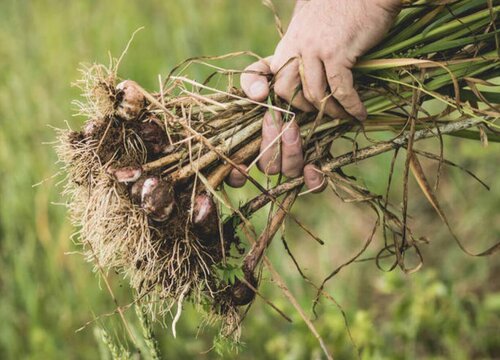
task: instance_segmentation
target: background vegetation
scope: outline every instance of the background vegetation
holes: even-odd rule
[[[182,0],[113,1],[1,0],[0,8],[0,359],[93,359],[108,356],[96,331],[96,324],[104,325],[111,335],[125,342],[122,329],[115,316],[100,316],[114,311],[115,305],[89,264],[85,263],[70,239],[73,230],[67,220],[58,193],[54,152],[49,143],[55,139],[51,126],[64,127],[66,119],[75,128],[84,120],[70,117],[73,111],[70,101],[78,94],[69,84],[78,77],[77,68],[80,62],[106,62],[108,50],[118,55],[135,29],[146,26],[136,39],[121,68],[121,75],[132,78],[151,89],[156,87],[158,73],[165,74],[176,64],[189,56],[220,54],[241,50],[252,50],[262,55],[270,54],[278,39],[272,15],[256,0]],[[482,259],[468,257],[459,250],[430,207],[412,183],[411,211],[418,234],[430,238],[430,244],[423,247],[425,262],[423,270],[407,277],[398,270],[388,273],[379,272],[373,262],[358,263],[345,269],[329,284],[328,289],[346,312],[353,338],[363,359],[479,359],[500,358],[500,285],[498,256]],[[499,146],[493,143],[485,149],[476,141],[446,139],[447,157],[472,169],[492,187],[490,193],[457,169],[446,169],[442,177],[439,195],[457,232],[470,249],[481,249],[500,236]],[[328,243],[322,248],[289,223],[286,240],[311,279],[319,281],[360,247],[371,229],[374,219],[365,207],[342,203],[328,192],[321,196],[307,196],[300,200],[293,211]],[[320,359],[321,353],[314,338],[274,285],[265,280],[262,291],[294,319],[290,325],[261,301],[257,301],[246,319],[243,332],[244,344],[239,353],[225,352],[225,358],[256,359]],[[156,331],[166,358],[204,359],[217,358],[216,351],[206,352],[212,345],[213,330],[198,331],[199,315],[187,306],[179,324],[177,339],[172,338],[168,319]],[[328,302],[319,307],[318,329],[339,359],[356,358],[356,351],[351,343],[339,310]],[[314,292],[303,282],[277,238],[270,250],[271,257],[305,308],[310,309]],[[384,192],[391,157],[383,156],[348,170],[373,190]],[[120,304],[127,304],[132,298],[124,280],[110,275]],[[236,69],[250,63],[249,58],[231,60],[230,65]],[[278,2],[284,18],[291,12],[289,1]],[[127,312],[134,329],[138,329],[134,313],[131,309]],[[394,188],[393,199],[399,202],[402,185]],[[436,170],[435,164],[425,163],[428,174]],[[436,141],[429,141],[424,147],[437,150]],[[251,190],[235,194],[245,199]],[[75,332],[97,316],[99,320]],[[348,144],[339,144],[335,151],[340,151]],[[49,179],[39,186],[31,187],[43,179]],[[202,76],[205,71],[201,69],[193,76]],[[370,254],[376,253],[379,238]]]

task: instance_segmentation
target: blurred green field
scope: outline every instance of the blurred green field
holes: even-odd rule
[[[142,26],[147,27],[137,36],[119,72],[153,90],[157,85],[158,74],[166,74],[178,62],[192,56],[221,54],[241,50],[251,50],[261,55],[270,55],[278,39],[272,14],[256,0],[115,0],[111,1],[1,0],[0,8],[0,359],[83,359],[110,358],[100,338],[95,336],[96,325],[103,326],[124,343],[126,339],[116,315],[106,316],[116,308],[112,299],[70,239],[73,230],[66,219],[59,192],[55,154],[50,144],[54,139],[53,127],[78,126],[84,119],[72,117],[73,109],[70,102],[79,95],[70,83],[78,78],[79,62],[107,62],[108,50],[116,56],[121,52],[133,31]],[[422,248],[425,260],[424,269],[408,277],[398,270],[388,273],[379,272],[373,262],[357,263],[343,270],[326,288],[346,312],[352,336],[363,359],[500,359],[500,261],[498,255],[487,258],[473,258],[462,253],[412,181],[410,210],[416,234],[426,236],[432,241]],[[457,233],[470,249],[482,249],[500,237],[499,144],[484,148],[476,141],[446,139],[446,156],[473,170],[493,188],[488,192],[472,179],[455,169],[446,169],[442,176],[439,197]],[[287,241],[308,275],[317,283],[361,247],[374,222],[372,214],[363,206],[342,203],[328,192],[323,195],[304,196],[295,206],[294,213],[327,242],[322,248],[290,223],[287,229]],[[289,324],[261,301],[257,300],[244,323],[242,347],[238,353],[226,352],[224,359],[322,359],[316,340],[264,272],[263,293],[293,318],[293,324]],[[211,349],[214,332],[208,328],[199,333],[199,315],[187,306],[180,322],[176,340],[171,334],[169,316],[156,330],[164,356],[169,359],[210,359],[220,357]],[[340,311],[330,303],[322,302],[315,324],[338,360],[356,358],[356,351],[350,340]],[[277,238],[270,250],[270,257],[306,310],[310,310],[314,291],[303,282]],[[376,192],[384,192],[391,156],[382,156],[346,170]],[[120,304],[127,304],[132,299],[126,281],[109,274]],[[401,199],[401,167],[399,163],[393,197],[396,203]],[[291,12],[290,1],[277,1],[284,18]],[[228,61],[234,69],[250,63],[249,57]],[[137,332],[137,321],[132,310],[125,313]],[[369,252],[374,255],[381,246],[380,236]],[[427,141],[425,148],[437,150],[437,141]],[[436,164],[425,162],[428,173],[436,170]],[[245,199],[251,190],[232,193]],[[335,151],[340,151],[348,144],[339,144]],[[254,220],[262,228],[262,216]],[[47,178],[41,186],[31,186]],[[202,69],[193,76],[205,75]],[[90,322],[82,331],[75,331]]]

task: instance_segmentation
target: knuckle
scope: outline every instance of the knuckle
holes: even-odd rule
[[[322,95],[315,91],[308,89],[304,89],[303,93],[306,100],[312,104],[317,108],[321,105]]]
[[[319,50],[322,60],[328,61],[329,63],[333,63],[333,62],[337,63],[344,57],[346,52],[345,50],[345,46],[341,46],[341,45],[337,43],[334,43],[329,46],[322,46]]]
[[[303,160],[301,156],[297,155],[287,155],[289,156],[283,158],[282,160],[282,164],[281,169],[282,173],[287,176],[290,176],[290,174],[294,174],[299,173],[296,176],[301,173],[302,173],[303,165]]]
[[[287,99],[289,98],[289,88],[287,84],[283,81],[279,81],[275,83],[274,89],[275,93],[280,97],[286,100]]]
[[[286,164],[291,164],[293,165],[289,165],[292,167],[294,166],[293,164],[297,164],[302,165],[303,161],[303,153],[302,149],[301,144],[291,146],[287,149],[285,157],[283,161]]]
[[[333,87],[338,87],[341,82],[342,78],[341,74],[335,71],[332,71],[328,74],[327,79],[331,87],[333,84]]]
[[[302,171],[302,167],[301,164],[294,164],[293,166],[287,167],[283,169],[283,174],[288,177],[291,178],[297,177],[301,175]]]
[[[336,48],[331,46],[329,47],[322,47],[321,51],[320,49],[320,54],[322,59],[325,60],[333,59],[338,52]]]
[[[278,72],[282,65],[278,60],[279,60],[277,56],[274,56],[269,65],[269,67],[272,73],[275,74]]]
[[[251,73],[252,72],[259,68],[259,61],[255,62],[246,67],[243,74]]]
[[[270,65],[270,69],[273,74],[275,74],[279,71],[280,67],[277,63],[273,61]]]
[[[313,98],[311,93],[308,91],[303,91],[304,98],[309,102],[314,105],[316,105],[315,102],[314,98]]]
[[[283,141],[282,144],[284,155],[286,158],[286,160],[291,162],[294,161],[299,161],[302,159],[303,155],[302,142],[300,138],[295,142],[289,145],[287,142]]]
[[[279,173],[281,169],[280,168],[279,164],[275,163],[277,162],[270,161],[272,162],[263,163],[259,163],[259,170],[263,173],[267,175],[275,175]]]
[[[344,103],[348,101],[349,99],[349,95],[347,91],[342,87],[340,87],[340,86],[336,88],[334,92],[333,90],[332,93],[339,102]]]

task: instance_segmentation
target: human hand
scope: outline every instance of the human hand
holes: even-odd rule
[[[400,0],[315,0],[303,1],[299,0],[289,27],[276,49],[274,55],[250,65],[241,77],[241,86],[248,97],[256,101],[265,101],[270,91],[266,74],[275,74],[274,92],[297,109],[308,112],[323,109],[327,115],[338,118],[353,117],[361,121],[367,118],[366,110],[355,89],[351,70],[358,58],[379,42],[390,27],[400,8]],[[312,165],[307,165],[303,168],[304,163],[300,138],[288,144],[285,134],[289,133],[289,139],[296,139],[291,135],[299,132],[296,123],[284,125],[290,128],[283,134],[281,154],[278,142],[267,149],[269,144],[281,133],[283,126],[278,114],[272,122],[267,114],[263,123],[261,150],[268,149],[260,155],[259,168],[269,174],[281,172],[288,177],[295,177],[304,172],[304,181],[309,189],[320,189],[324,181],[320,172]],[[233,170],[227,181],[231,186],[243,186],[245,178],[237,170]]]
[[[299,126],[294,122],[284,123],[279,111],[267,111],[263,117],[261,151],[257,164],[260,170],[269,175],[274,175],[281,172],[286,176],[291,178],[299,176],[303,173],[306,187],[313,192],[321,191],[324,187],[324,178],[320,171],[312,164],[304,165],[304,160]],[[265,100],[269,93],[269,85],[265,74],[270,74],[268,58],[255,63],[247,68],[247,72],[241,75],[241,85],[244,91],[251,99],[261,102]],[[246,179],[240,171],[233,169],[227,179],[229,186],[240,187],[245,184]],[[245,165],[239,165],[242,170],[247,171]],[[281,133],[281,141],[278,141]]]
[[[298,2],[297,8],[286,33],[276,48],[274,55],[270,60],[270,70],[275,76],[274,90],[276,94],[297,108],[306,112],[320,109],[325,98],[325,112],[330,116],[344,118],[349,115],[362,121],[366,119],[367,113],[354,87],[352,69],[359,58],[381,40],[392,24],[401,6],[401,0],[311,0]],[[263,93],[255,94],[250,93],[250,97],[262,97]]]

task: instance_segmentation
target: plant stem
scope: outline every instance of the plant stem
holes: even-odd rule
[[[243,147],[230,157],[234,163],[243,163],[249,160],[255,156],[259,150],[261,142],[261,138],[259,137]],[[230,164],[226,163],[216,168],[207,178],[209,183],[212,188],[216,189],[224,180],[229,174],[234,167]]]
[[[246,256],[243,263],[243,268],[253,273],[260,261],[266,249],[269,245],[285,219],[290,209],[298,196],[299,190],[300,189],[296,188],[289,192],[283,200],[281,206],[272,217],[270,221],[258,239],[253,245],[251,249]]]
[[[408,141],[409,133],[406,132],[394,140],[384,143],[380,143],[358,150],[354,153],[352,152],[346,153],[323,164],[321,170],[325,172],[331,172],[339,168],[370,158],[388,151],[396,149],[405,146]],[[268,190],[268,194],[262,194],[257,196],[241,207],[242,214],[251,214],[259,210],[270,202],[269,196],[275,198],[302,186],[304,182],[303,176],[289,180],[277,186],[272,189]],[[437,129],[423,129],[415,132],[414,141],[417,141],[437,136],[440,134],[448,134],[459,133],[464,130],[472,127],[478,125],[481,121],[477,119],[464,119],[466,120],[457,121],[437,126]]]

